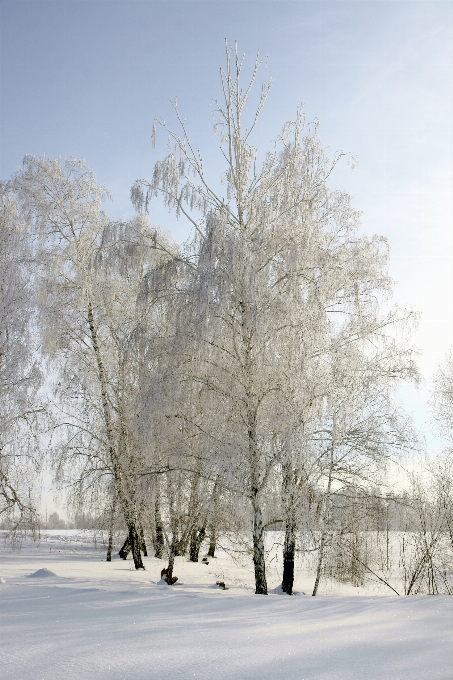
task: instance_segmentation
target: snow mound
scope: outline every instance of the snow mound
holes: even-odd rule
[[[173,588],[173,586],[181,586],[186,585],[182,582],[178,581],[176,581],[170,585],[165,578],[163,578],[157,582],[156,585],[162,586],[163,585],[167,586],[169,588]]]
[[[288,595],[284,592],[281,584],[268,592],[271,594],[284,595]],[[293,591],[292,595],[295,596],[304,595],[307,593],[301,592],[297,592]]]
[[[6,582],[4,578],[2,577],[0,577],[0,584],[5,584]]]
[[[27,577],[32,578],[45,578],[56,577],[57,575],[53,572],[45,568],[42,568],[33,573],[28,575]]]

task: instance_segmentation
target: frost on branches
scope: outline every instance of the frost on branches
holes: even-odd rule
[[[271,150],[263,156],[252,142],[271,84],[263,86],[253,109],[254,86],[260,64],[257,60],[250,79],[242,86],[243,61],[227,47],[225,68],[221,70],[222,98],[216,102],[215,129],[224,165],[222,183],[210,181],[200,152],[193,145],[176,104],[177,132],[158,118],[152,133],[163,127],[169,139],[168,154],[155,165],[151,180],[137,180],[130,193],[138,215],[130,221],[111,221],[102,207],[108,195],[82,161],[27,157],[11,184],[11,201],[33,238],[35,273],[33,283],[42,353],[51,368],[52,414],[51,456],[56,484],[65,489],[72,512],[90,512],[109,534],[107,561],[117,545],[124,560],[131,552],[136,569],[144,568],[143,558],[152,544],[156,557],[167,560],[166,582],[175,583],[175,557],[185,555],[197,563],[204,545],[208,551],[203,563],[214,558],[218,544],[252,557],[256,594],[267,594],[265,532],[278,528],[282,533],[282,591],[292,595],[298,549],[313,555],[314,595],[325,573],[357,580],[364,563],[359,539],[369,507],[378,505],[376,486],[384,485],[387,463],[418,447],[416,435],[392,399],[392,389],[402,381],[418,379],[410,337],[417,315],[391,305],[392,282],[388,274],[389,247],[384,238],[360,234],[359,216],[346,192],[331,188],[332,174],[345,153],[329,154],[318,138],[318,124],[307,124],[302,108],[284,125]],[[192,226],[191,238],[180,248],[151,223],[146,215],[151,200],[158,199]]]
[[[7,529],[34,528],[37,520],[38,487],[36,478],[40,465],[37,439],[44,408],[39,404],[38,391],[42,382],[34,323],[34,293],[32,285],[32,250],[26,223],[21,216],[15,195],[10,185],[1,183],[0,188],[0,520]]]

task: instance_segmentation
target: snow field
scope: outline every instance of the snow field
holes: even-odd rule
[[[10,680],[104,680],[162,680],[166,679],[235,680],[420,680],[453,678],[453,598],[446,596],[389,597],[377,596],[321,596],[317,597],[255,596],[249,588],[234,584],[245,579],[242,567],[223,554],[206,566],[177,558],[175,572],[182,584],[171,587],[157,584],[164,561],[145,557],[147,572],[131,571],[130,564],[115,557],[111,564],[101,561],[105,554],[75,536],[65,538],[61,532],[38,544],[26,543],[20,552],[2,552],[0,573],[5,582],[0,584],[2,634],[0,664],[3,678]],[[228,591],[215,587],[215,573],[223,571]],[[56,574],[45,573],[30,579],[30,575],[45,569]]]

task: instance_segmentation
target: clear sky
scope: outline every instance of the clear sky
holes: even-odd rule
[[[150,176],[155,161],[165,153],[165,145],[152,149],[150,139],[153,118],[158,114],[173,123],[170,99],[176,97],[191,134],[202,149],[215,181],[219,173],[217,142],[211,133],[212,98],[220,95],[219,68],[224,62],[224,39],[237,42],[250,67],[258,50],[268,57],[258,80],[273,78],[274,84],[255,140],[264,151],[286,120],[292,117],[299,102],[304,102],[308,119],[320,119],[320,139],[334,150],[352,151],[359,157],[354,173],[345,165],[337,171],[332,183],[348,190],[363,215],[363,231],[384,234],[391,244],[391,272],[396,281],[395,298],[401,305],[411,304],[423,313],[415,343],[423,352],[419,364],[427,381],[453,340],[452,310],[453,146],[453,1],[400,1],[206,0],[160,1],[126,0],[2,0],[0,5],[1,37],[1,115],[0,178],[6,179],[20,167],[23,154],[84,157],[100,182],[108,185],[114,201],[106,208],[113,217],[132,216],[129,189],[135,178]],[[184,224],[153,203],[150,217],[181,240],[187,233]],[[409,389],[402,394],[421,427],[428,417],[426,387],[417,394]]]

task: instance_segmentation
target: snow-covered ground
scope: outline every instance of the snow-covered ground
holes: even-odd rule
[[[328,583],[320,596],[254,595],[251,586],[253,580],[250,565],[235,562],[223,551],[206,566],[177,558],[174,572],[180,580],[173,588],[158,583],[164,561],[145,557],[146,571],[137,573],[130,562],[115,558],[107,564],[104,551],[95,549],[86,533],[73,531],[44,533],[39,544],[25,542],[18,553],[2,545],[1,564],[1,677],[10,680],[76,680],[84,678],[118,680],[190,679],[215,680],[420,680],[453,678],[453,598],[448,596],[373,596],[360,594],[336,596]],[[278,575],[270,563],[269,573],[272,588]],[[229,590],[222,591],[214,583],[224,579]]]

